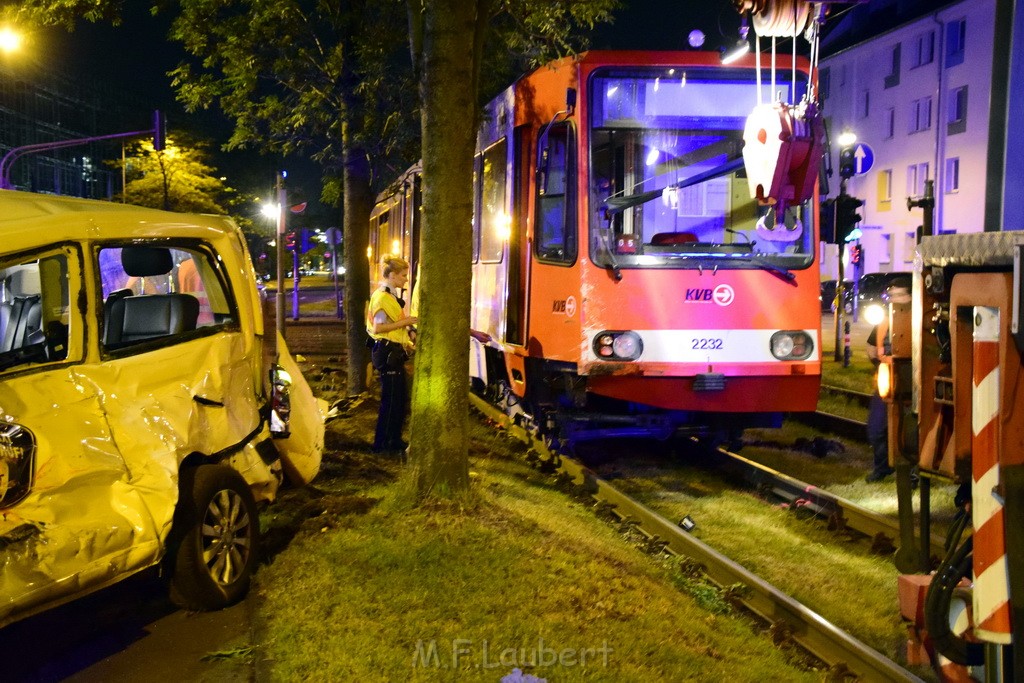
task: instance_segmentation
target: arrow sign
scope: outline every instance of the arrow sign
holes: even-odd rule
[[[854,152],[855,166],[854,171],[857,176],[868,172],[873,165],[874,157],[874,153],[870,146],[861,143],[856,146]]]

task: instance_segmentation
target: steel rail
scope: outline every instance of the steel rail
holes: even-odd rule
[[[820,388],[821,391],[837,395],[854,401],[864,408],[868,407],[872,394],[823,384]]]
[[[799,508],[805,509],[828,520],[829,527],[839,531],[849,529],[875,540],[876,545],[896,547],[900,534],[898,520],[867,509],[841,497],[739,455],[723,449],[718,449],[719,460],[717,464],[730,475],[740,478],[755,488],[765,490]],[[930,541],[931,553],[939,558],[945,555],[944,538],[932,533]]]
[[[819,411],[811,413],[790,413],[789,417],[814,428],[846,438],[862,442],[866,440],[866,424],[849,418]]]
[[[476,396],[471,394],[469,402],[486,416],[503,425],[514,435],[545,455],[550,462],[569,476],[599,503],[610,507],[623,522],[634,523],[653,543],[662,544],[666,551],[691,558],[704,566],[708,578],[723,587],[737,585],[745,587],[739,598],[744,606],[830,666],[837,675],[851,674],[865,681],[922,681],[918,677],[831,623],[815,612],[684,531],[680,527],[627,496],[572,459],[554,453],[512,422],[505,414]]]

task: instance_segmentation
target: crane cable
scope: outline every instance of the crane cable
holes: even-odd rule
[[[811,72],[816,68],[819,56],[819,27],[824,15],[822,3],[810,3],[805,0],[733,0],[740,13],[750,12],[755,35],[755,50],[757,58],[758,104],[762,104],[762,97],[760,77],[760,36],[772,37],[771,83],[773,94],[776,86],[776,57],[777,37],[793,37],[792,54],[792,85],[796,84],[796,38],[806,31],[805,36],[811,47]],[[795,86],[791,90],[791,104],[796,104],[792,100],[795,95]],[[814,99],[812,90],[810,99]]]

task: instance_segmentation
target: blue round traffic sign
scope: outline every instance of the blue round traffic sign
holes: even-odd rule
[[[874,158],[874,154],[872,149],[869,145],[862,143],[857,143],[853,151],[853,169],[855,175],[860,175],[866,173],[873,166]]]

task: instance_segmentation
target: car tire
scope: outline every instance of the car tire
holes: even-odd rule
[[[244,479],[233,469],[220,465],[203,465],[181,472],[181,494],[174,522],[172,553],[169,558],[171,598],[176,604],[191,610],[206,611],[220,609],[239,601],[248,591],[251,577],[256,565],[259,539],[257,506],[253,495]]]

